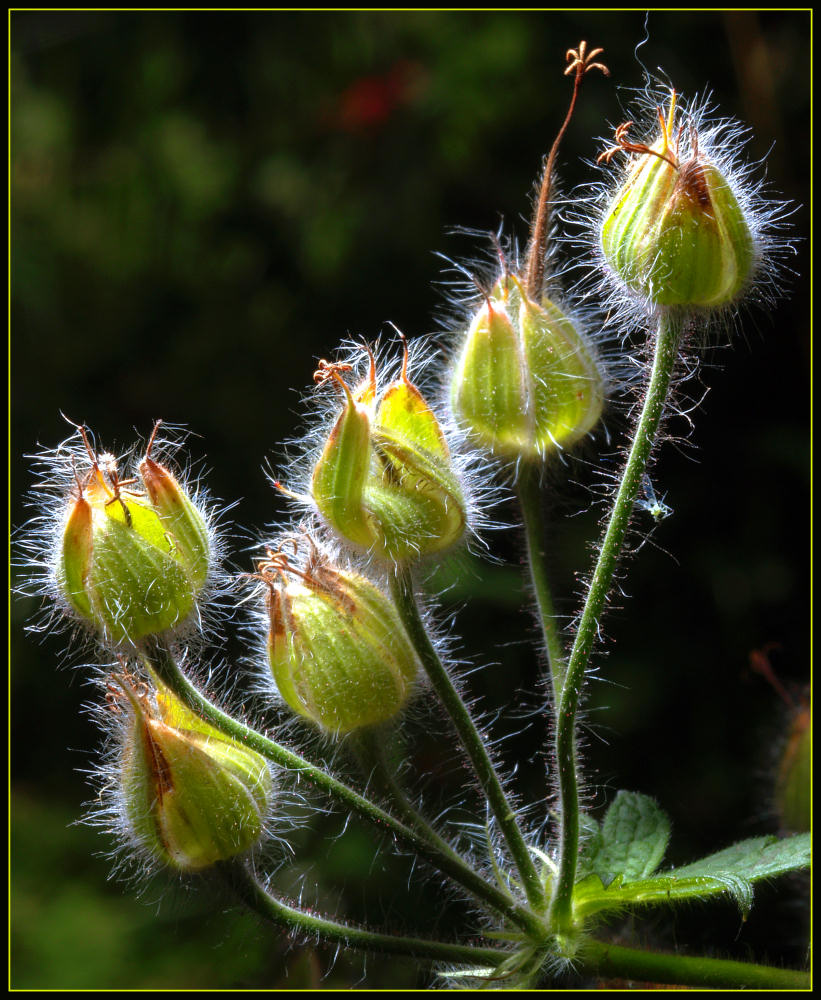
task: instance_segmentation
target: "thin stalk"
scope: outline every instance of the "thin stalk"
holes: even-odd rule
[[[415,829],[443,852],[456,855],[452,848],[430,825],[409,799],[386,758],[385,741],[379,737],[385,734],[370,727],[351,734],[353,746],[363,768],[375,783],[377,788],[395,808],[400,818],[409,826]]]
[[[810,977],[808,973],[794,970],[777,968],[736,961],[702,957],[692,957],[645,951],[607,944],[591,940],[585,943],[578,967],[581,974],[589,973],[622,979],[708,988],[806,989],[810,989]]]
[[[393,597],[404,625],[436,692],[449,714],[507,843],[522,882],[530,906],[538,912],[543,911],[545,903],[542,885],[519,826],[482,740],[466,707],[451,680],[428,635],[418,609],[410,570],[398,566],[391,575],[391,586]]]
[[[236,861],[221,864],[225,879],[245,904],[265,918],[290,933],[321,937],[325,941],[363,950],[398,955],[409,955],[419,959],[449,962],[464,965],[496,965],[508,955],[500,949],[469,946],[432,940],[379,933],[353,926],[349,926],[304,912],[279,900],[262,886],[245,862]]]
[[[650,380],[627,460],[590,584],[568,664],[556,718],[556,748],[559,773],[561,832],[559,872],[551,905],[552,924],[559,930],[569,930],[572,925],[572,894],[576,876],[579,842],[579,811],[575,737],[575,723],[586,669],[623,545],[629,521],[655,441],[667,398],[676,361],[682,332],[682,320],[665,312],[659,315],[654,356]]]
[[[410,829],[373,803],[311,763],[223,712],[200,693],[184,676],[171,651],[157,638],[144,643],[142,650],[146,664],[161,681],[188,707],[223,733],[249,747],[279,766],[295,772],[357,814],[383,830],[388,830],[408,847],[470,892],[532,935],[540,939],[544,932],[541,922],[526,909],[513,902],[509,895],[487,882],[454,852],[444,853],[414,830]]]
[[[532,587],[536,598],[554,696],[554,704],[558,703],[566,669],[565,654],[557,622],[546,566],[547,551],[545,533],[545,523],[539,477],[541,468],[534,463],[522,463],[518,473],[516,487],[524,523],[528,563]]]
[[[558,150],[574,112],[582,79],[589,70],[596,68],[609,77],[609,71],[602,63],[593,61],[604,49],[598,48],[588,52],[586,41],[581,41],[577,50],[568,50],[567,59],[569,64],[565,70],[565,75],[573,74],[574,80],[573,90],[568,110],[562,125],[553,143],[545,164],[534,216],[531,226],[531,235],[527,254],[525,287],[530,298],[538,302],[543,291],[546,249],[550,214],[552,176]]]

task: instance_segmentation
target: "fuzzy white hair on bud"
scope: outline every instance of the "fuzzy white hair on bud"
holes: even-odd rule
[[[374,400],[378,406],[383,390],[397,383],[406,376],[427,404],[438,425],[448,456],[452,481],[458,485],[464,517],[463,537],[441,551],[428,549],[423,538],[414,559],[429,562],[457,550],[463,544],[484,546],[482,534],[495,526],[491,512],[502,497],[488,472],[488,463],[467,446],[464,434],[456,425],[446,404],[441,373],[437,371],[440,352],[429,338],[418,337],[408,341],[400,334],[397,339],[380,337],[371,346],[360,340],[345,340],[332,361],[320,360],[313,391],[303,399],[306,432],[285,443],[283,460],[269,476],[271,483],[285,499],[297,521],[310,523],[312,532],[328,551],[347,549],[358,558],[377,563],[385,559],[373,544],[369,547],[350,542],[332,528],[320,512],[312,492],[312,478],[339,417],[344,398],[340,383],[343,379],[348,386],[358,389],[376,372],[376,392]],[[414,552],[414,542],[409,538],[407,551]]]
[[[207,568],[198,572],[192,612],[170,625],[174,636],[192,639],[217,627],[223,615],[222,606],[229,591],[229,580],[222,568],[225,547],[221,522],[229,506],[218,507],[210,498],[183,449],[187,433],[183,428],[157,422],[145,443],[136,443],[121,454],[99,448],[92,431],[69,420],[75,431],[55,448],[43,448],[32,456],[34,478],[27,504],[36,512],[18,531],[15,540],[25,574],[20,593],[41,600],[42,610],[29,626],[30,631],[44,634],[67,628],[79,640],[91,638],[116,648],[132,642],[127,630],[118,629],[117,597],[107,613],[111,615],[109,622],[100,620],[67,592],[65,562],[66,535],[79,508],[88,507],[87,497],[124,526],[131,527],[131,509],[154,509],[154,500],[147,492],[142,471],[146,457],[182,497],[186,508],[194,512],[208,553]],[[169,521],[164,545],[175,556],[177,541]],[[85,581],[85,571],[79,570],[76,579]],[[151,588],[147,583],[144,599],[149,600]],[[105,574],[99,577],[105,587]]]
[[[159,721],[168,715],[168,694],[161,695],[137,663],[121,656],[115,662],[96,668],[89,682],[95,690],[95,699],[85,705],[86,711],[101,731],[103,742],[93,765],[83,772],[94,791],[81,822],[98,830],[109,838],[109,846],[103,854],[112,862],[112,874],[134,885],[141,892],[161,873],[186,880],[207,868],[189,870],[169,862],[145,834],[146,818],[135,811],[133,788],[129,789],[126,777],[134,756],[135,725],[139,713]],[[259,774],[254,777],[267,790],[264,796],[257,795],[257,805],[266,800],[259,818],[259,835],[254,845],[247,849],[254,856],[265,856],[266,865],[274,869],[293,855],[290,843],[294,829],[304,822],[304,802],[301,795],[280,789],[277,769],[259,757]],[[222,737],[215,745],[221,753]],[[234,718],[241,718],[242,714],[232,710]],[[203,674],[201,667],[192,674]],[[201,746],[208,747],[206,738]],[[192,673],[190,662],[186,669]]]
[[[635,96],[628,120],[620,124],[597,161],[604,180],[574,192],[562,215],[572,232],[564,238],[577,248],[586,246],[586,258],[577,263],[585,272],[578,286],[579,293],[599,299],[607,313],[609,327],[624,336],[651,323],[664,299],[662,282],[659,295],[615,272],[611,252],[603,250],[604,230],[620,196],[632,185],[642,161],[654,160],[666,169],[663,159],[668,159],[669,172],[706,169],[724,185],[729,203],[736,205],[750,239],[749,264],[724,298],[719,296],[715,302],[673,302],[672,307],[692,314],[699,327],[731,324],[740,307],[771,305],[781,292],[788,270],[785,259],[796,252],[786,223],[796,207],[774,195],[767,184],[764,161],[751,163],[744,158],[752,130],[738,121],[718,114],[708,93],[689,99],[649,81]],[[701,196],[708,220],[713,219],[705,190]],[[657,262],[646,263],[648,272]]]

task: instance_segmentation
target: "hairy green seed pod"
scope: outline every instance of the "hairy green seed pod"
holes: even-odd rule
[[[659,111],[661,137],[651,146],[627,141],[624,126],[616,132],[618,146],[604,154],[605,159],[620,148],[638,154],[626,178],[607,209],[601,231],[601,248],[608,264],[628,288],[655,305],[670,307],[721,307],[734,301],[745,289],[753,271],[755,259],[754,240],[743,211],[725,176],[698,148],[697,134],[691,124],[691,152],[688,158],[679,155],[680,134],[674,145],[672,138],[675,133],[675,92],[666,122]]]
[[[332,377],[344,392],[343,410],[334,425],[312,474],[311,492],[319,512],[338,534],[382,561],[403,562],[446,549],[461,539],[467,525],[467,513],[462,491],[452,465],[447,443],[436,417],[417,388],[407,379],[407,355],[401,377],[390,384],[381,394],[377,393],[375,363],[371,361],[370,377],[362,387],[352,392],[339,374],[346,366],[327,365],[319,373],[323,381]]]
[[[136,489],[137,479],[120,480],[113,455],[96,456],[88,450],[92,465],[84,479],[78,479],[78,496],[71,497],[56,567],[56,580],[64,597],[79,616],[93,624],[111,643],[133,642],[178,626],[190,616],[208,577],[210,562],[210,539],[204,518],[169,470],[147,456],[139,467],[144,490]]]
[[[124,737],[121,779],[124,808],[133,833],[140,845],[159,861],[181,871],[195,872],[249,850],[262,835],[271,792],[271,777],[266,761],[259,754],[228,738],[196,716],[164,688],[159,687],[153,704],[146,693],[137,691],[123,678],[116,679],[131,704],[133,717]]]
[[[280,695],[292,710],[335,735],[387,721],[404,708],[413,689],[420,663],[392,602],[381,590],[360,574],[331,566],[314,547],[304,571],[295,567],[282,552],[271,553],[269,560],[261,564],[258,576],[267,584],[266,599],[269,623],[267,646],[269,665]]]
[[[546,296],[539,304],[528,297],[516,275],[505,275],[499,280],[470,325],[451,380],[451,403],[458,422],[466,429],[474,443],[500,457],[541,460],[557,449],[568,447],[589,432],[600,419],[604,401],[604,379],[593,350],[568,317]]]

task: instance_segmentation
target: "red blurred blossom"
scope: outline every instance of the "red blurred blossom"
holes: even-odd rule
[[[339,97],[331,117],[331,126],[352,133],[358,133],[380,130],[399,108],[412,102],[418,93],[422,76],[422,67],[417,63],[407,60],[399,60],[386,73],[363,76],[353,81]]]

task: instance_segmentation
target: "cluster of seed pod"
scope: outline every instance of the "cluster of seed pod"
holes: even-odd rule
[[[407,345],[398,377],[386,381],[370,350],[365,378],[351,386],[349,363],[321,361],[313,380],[336,388],[339,403],[311,463],[303,494],[286,491],[303,504],[303,527],[268,545],[253,574],[264,609],[266,672],[288,709],[333,737],[396,719],[414,693],[420,658],[385,587],[385,575],[460,546],[475,516],[470,485],[463,478],[456,454],[465,445],[503,466],[540,465],[590,434],[601,419],[609,379],[592,338],[545,289],[546,219],[555,146],[548,163],[524,269],[505,260],[461,331],[455,348],[446,403],[439,410],[410,379]],[[74,470],[74,485],[65,498],[57,551],[49,554],[52,590],[72,615],[92,628],[106,645],[138,657],[147,640],[173,641],[195,618],[217,566],[209,515],[172,472],[152,456],[156,426],[134,475],[121,479],[115,457],[94,452],[85,429],[79,427],[87,468]],[[692,121],[677,124],[675,93],[666,117],[658,112],[659,137],[649,145],[628,139],[629,122],[616,130],[616,144],[601,159],[623,152],[632,158],[598,222],[599,250],[614,280],[651,310],[721,308],[738,298],[751,283],[761,251],[736,191],[702,145]],[[251,849],[262,834],[271,799],[271,777],[263,758],[194,715],[154,677],[136,683],[116,675],[116,711],[129,713],[130,723],[122,728],[119,779],[127,822],[144,849],[179,870],[194,871]],[[567,54],[576,92],[584,73],[602,65],[583,45]]]

